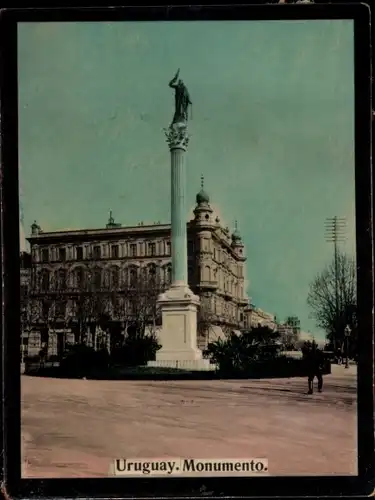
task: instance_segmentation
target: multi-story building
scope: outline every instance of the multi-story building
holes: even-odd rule
[[[266,326],[272,330],[276,330],[278,327],[276,320],[275,315],[264,311],[253,304],[251,304],[245,308],[245,328],[253,328],[259,326]]]
[[[22,335],[21,336],[21,356],[28,350],[29,335],[25,330],[27,326],[28,306],[28,300],[31,283],[31,255],[28,253],[23,245],[21,245],[20,260],[20,311]],[[22,235],[21,240],[22,242]]]
[[[43,232],[36,222],[32,226],[31,235],[28,239],[31,251],[32,282],[35,296],[43,296],[54,289],[62,293],[61,309],[70,308],[70,314],[74,316],[74,299],[82,288],[82,284],[89,278],[91,284],[96,290],[105,289],[115,290],[135,283],[141,276],[152,277],[154,283],[158,284],[160,291],[170,283],[171,273],[170,225],[158,223],[144,225],[141,221],[137,226],[125,227],[115,222],[111,212],[109,220],[105,228]],[[203,338],[208,338],[206,332],[212,324],[224,333],[244,326],[244,311],[248,303],[245,287],[245,248],[237,228],[231,235],[229,228],[223,226],[211,207],[209,197],[203,188],[197,195],[193,219],[187,222],[188,248],[188,279],[190,288],[200,296],[201,302],[198,319],[203,328],[199,328],[201,347]],[[65,316],[66,311],[60,313]]]

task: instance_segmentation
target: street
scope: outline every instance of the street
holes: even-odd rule
[[[22,412],[23,478],[107,477],[111,461],[115,458],[170,458],[174,457],[213,458],[268,458],[270,475],[343,475],[356,474],[357,461],[356,440],[356,366],[348,368],[333,365],[332,374],[324,377],[324,392],[307,395],[307,380],[300,378],[288,379],[201,381],[108,381],[52,379],[22,376]]]

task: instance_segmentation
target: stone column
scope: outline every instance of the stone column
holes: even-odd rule
[[[186,124],[174,124],[165,131],[171,159],[171,253],[172,275],[172,287],[187,287],[187,232],[186,228],[187,224],[186,195],[185,157],[189,141],[189,137]]]
[[[172,272],[172,286],[183,286],[187,284],[187,258],[186,209],[185,162],[185,154],[186,150],[182,144],[170,143],[171,163],[171,250]]]
[[[186,123],[177,123],[170,126],[166,131],[167,142],[169,146],[171,158],[171,243],[172,265],[172,283],[170,289],[159,296],[158,301],[162,314],[162,327],[158,333],[159,342],[163,346],[156,354],[156,360],[148,362],[148,366],[166,367],[193,370],[208,370],[212,368],[208,360],[202,358],[202,352],[197,345],[197,308],[200,299],[188,288],[187,273],[187,217],[186,208],[184,160],[189,140]]]

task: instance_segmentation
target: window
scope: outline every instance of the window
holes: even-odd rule
[[[166,244],[166,253],[167,255],[171,255],[171,245],[170,241],[167,241]]]
[[[66,270],[62,270],[64,269],[58,271],[58,285],[59,289],[63,290],[66,289],[67,283],[67,274]]]
[[[57,302],[56,305],[56,316],[59,318],[65,317],[66,309],[66,303],[64,302]]]
[[[111,245],[111,258],[118,259],[119,255],[119,246],[117,245]]]
[[[99,245],[95,245],[93,249],[94,259],[100,259],[101,257],[101,247]]]
[[[115,267],[116,268],[112,268],[111,273],[111,284],[112,288],[118,288],[119,284],[119,269]]]
[[[149,265],[147,269],[148,273],[148,278],[149,282],[155,284],[156,278],[156,266],[154,265]]]
[[[131,257],[136,257],[137,253],[137,245],[135,244],[131,244],[130,247],[130,253]]]
[[[84,282],[84,272],[82,268],[79,268],[75,270],[76,284],[77,288],[81,288],[83,286]]]
[[[50,277],[49,272],[45,270],[42,274],[41,285],[43,291],[47,291],[49,288],[50,281]]]
[[[42,313],[43,317],[45,320],[48,319],[49,315],[50,308],[50,304],[47,302],[43,302],[42,307]]]
[[[101,287],[101,270],[95,270],[94,272],[93,281],[95,289],[100,289]]]
[[[48,262],[49,258],[49,250],[47,247],[46,249],[42,249],[42,262]]]
[[[129,272],[130,286],[135,286],[137,281],[137,269],[135,268],[131,268]]]
[[[154,243],[148,243],[148,255],[151,256],[155,256],[156,254],[156,244]]]
[[[191,256],[193,254],[194,250],[194,248],[193,241],[188,241],[187,252],[188,250],[188,256]]]
[[[64,248],[60,248],[59,251],[59,260],[61,261],[65,261],[66,259],[66,249]]]
[[[77,247],[76,250],[77,260],[83,260],[83,248],[81,247]]]

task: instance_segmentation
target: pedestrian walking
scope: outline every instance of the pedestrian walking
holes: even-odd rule
[[[318,383],[318,392],[322,392],[323,388],[323,375],[324,365],[325,361],[323,351],[318,348],[315,342],[308,348],[304,350],[304,357],[306,365],[308,378],[308,394],[313,394],[313,384],[316,376]]]

